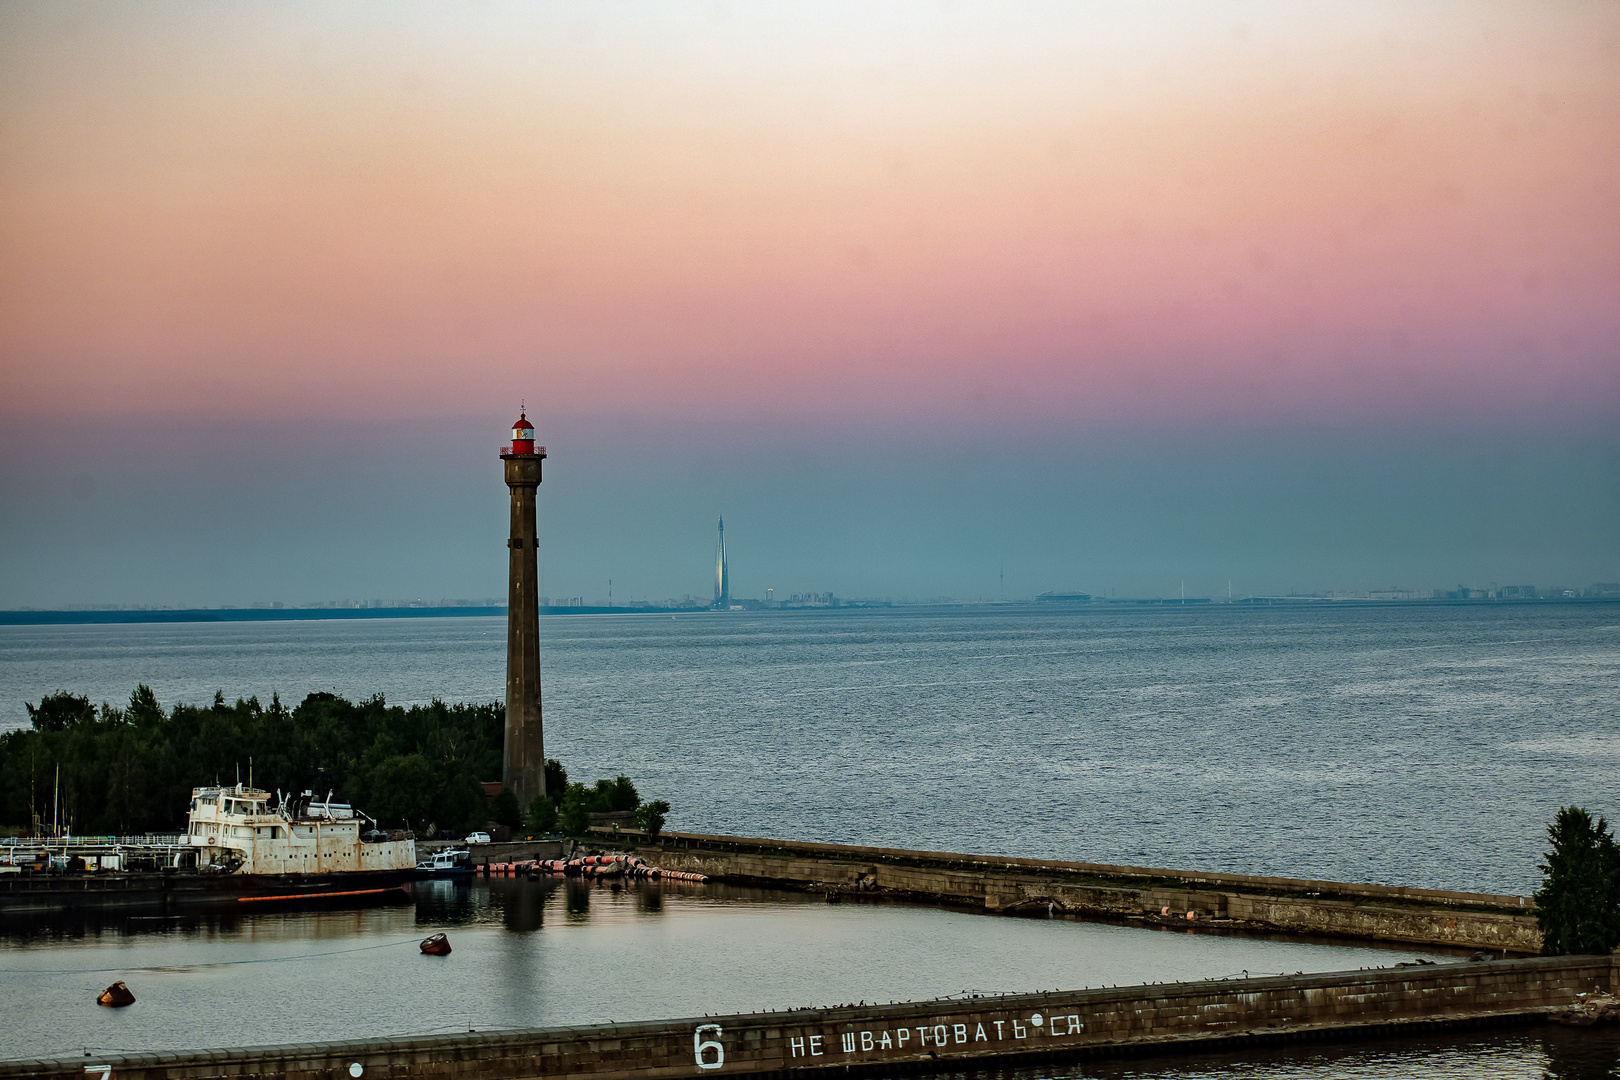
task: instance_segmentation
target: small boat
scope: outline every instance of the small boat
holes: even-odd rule
[[[123,981],[117,981],[104,990],[97,998],[98,1005],[110,1007],[123,1007],[134,1003],[135,997]]]
[[[436,852],[429,858],[417,863],[415,869],[415,877],[453,878],[470,878],[476,872],[471,860],[470,850],[455,850]]]
[[[437,956],[442,956],[450,954],[452,950],[446,935],[442,933],[437,933],[420,942],[420,949],[423,954]]]

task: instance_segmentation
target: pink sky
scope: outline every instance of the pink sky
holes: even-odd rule
[[[1572,410],[1607,419],[1620,410],[1620,8],[1612,3],[1441,4],[916,5],[873,12],[865,5],[273,6],[9,4],[0,15],[0,365],[0,411],[15,416],[251,410],[265,416],[475,413],[524,393],[550,413],[830,413],[845,417],[938,419],[984,412],[1026,420],[1204,418],[1241,423],[1280,412],[1357,418]]]

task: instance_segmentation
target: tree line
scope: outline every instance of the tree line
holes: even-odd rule
[[[639,822],[653,806],[659,827],[668,804],[643,804],[628,777],[601,781],[594,787],[568,783],[566,771],[554,758],[546,762],[549,799],[538,800],[521,814],[509,792],[487,804],[481,782],[501,775],[505,709],[499,702],[389,706],[381,695],[356,703],[331,693],[313,692],[291,710],[275,694],[267,706],[253,696],[230,703],[218,692],[211,704],[162,707],[150,687],[137,686],[126,707],[93,706],[87,697],[63,691],[26,705],[31,727],[0,735],[0,824],[31,832],[58,821],[78,835],[168,833],[184,831],[192,787],[249,780],[269,792],[337,794],[388,828],[473,830],[495,821],[548,833],[559,826],[573,834],[583,833],[589,813],[609,809],[637,810]]]

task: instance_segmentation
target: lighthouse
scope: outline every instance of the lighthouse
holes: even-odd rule
[[[536,500],[546,448],[535,445],[533,424],[526,419],[526,409],[512,426],[510,448],[502,447],[505,481],[510,491],[508,624],[506,690],[506,714],[502,780],[504,789],[514,794],[524,811],[536,797],[545,794],[540,662],[538,642],[538,569]]]

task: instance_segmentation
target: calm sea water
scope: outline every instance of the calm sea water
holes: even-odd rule
[[[173,917],[14,918],[0,925],[0,998],[15,1003],[0,1031],[0,1058],[185,1048],[658,1018],[1022,990],[1383,966],[1414,957],[1457,963],[1459,958],[1434,953],[1041,919],[1003,918],[894,904],[828,904],[804,895],[712,885],[654,884],[618,890],[597,883],[495,880],[464,885],[419,882],[413,907],[333,912]],[[1620,1060],[1620,1040],[1601,1030],[1511,1029],[1491,1033],[1269,1048],[964,1074],[976,1080],[1069,1080],[1080,1077],[1543,1077],[1609,1077]],[[127,1010],[100,1009],[93,996],[113,980],[125,980],[138,998]],[[454,952],[444,959],[420,956],[415,942],[437,929],[449,933]]]
[[[1620,605],[1083,611],[844,612],[552,617],[542,623],[546,744],[578,780],[628,773],[646,796],[668,799],[674,829],[1517,893],[1534,888],[1546,821],[1564,803],[1620,818]],[[63,688],[119,703],[139,681],[152,685],[164,703],[278,693],[290,703],[315,689],[401,701],[500,699],[504,680],[504,620],[464,619],[0,628],[0,722],[25,724],[23,702]]]
[[[222,1032],[218,1045],[664,1018],[867,1001],[911,1000],[958,994],[1222,977],[1242,972],[1320,971],[1382,966],[1418,956],[1449,963],[1459,958],[1427,952],[1172,932],[1061,920],[998,918],[898,904],[827,904],[819,897],[715,885],[652,884],[620,890],[577,882],[497,879],[473,884],[419,883],[414,907],[216,918],[117,918],[46,923],[12,919],[0,936],[0,996],[30,1005],[0,1028],[0,1056],[199,1045],[199,1032]],[[94,1006],[94,995],[115,979],[127,981],[138,1001],[127,1010]],[[434,929],[448,931],[454,951],[447,959],[422,957],[415,944]]]
[[[645,794],[672,802],[671,828],[1516,892],[1533,888],[1545,821],[1569,801],[1613,816],[1620,765],[1620,607],[1588,607],[1093,611],[842,612],[551,618],[542,625],[548,750],[582,779],[628,772]],[[626,891],[500,880],[459,890],[435,883],[410,908],[213,920],[115,919],[0,926],[0,999],[30,1002],[0,1029],[0,1056],[98,1048],[172,1047],[637,1018],[851,1001],[1379,965],[1417,954],[880,906],[814,904],[805,897],[704,886]],[[505,669],[501,620],[449,620],[0,628],[0,718],[10,728],[26,722],[22,702],[62,688],[117,702],[146,681],[165,703],[278,692],[291,703],[316,688],[400,702],[499,698]],[[975,1080],[1105,1077],[1612,1077],[1620,1048],[1609,1035],[1529,1029],[1473,1035],[1167,1057],[975,1076]],[[427,979],[413,943],[432,928],[449,929],[456,951]],[[92,993],[119,977],[136,989],[137,1006],[119,1012],[91,1006]]]

